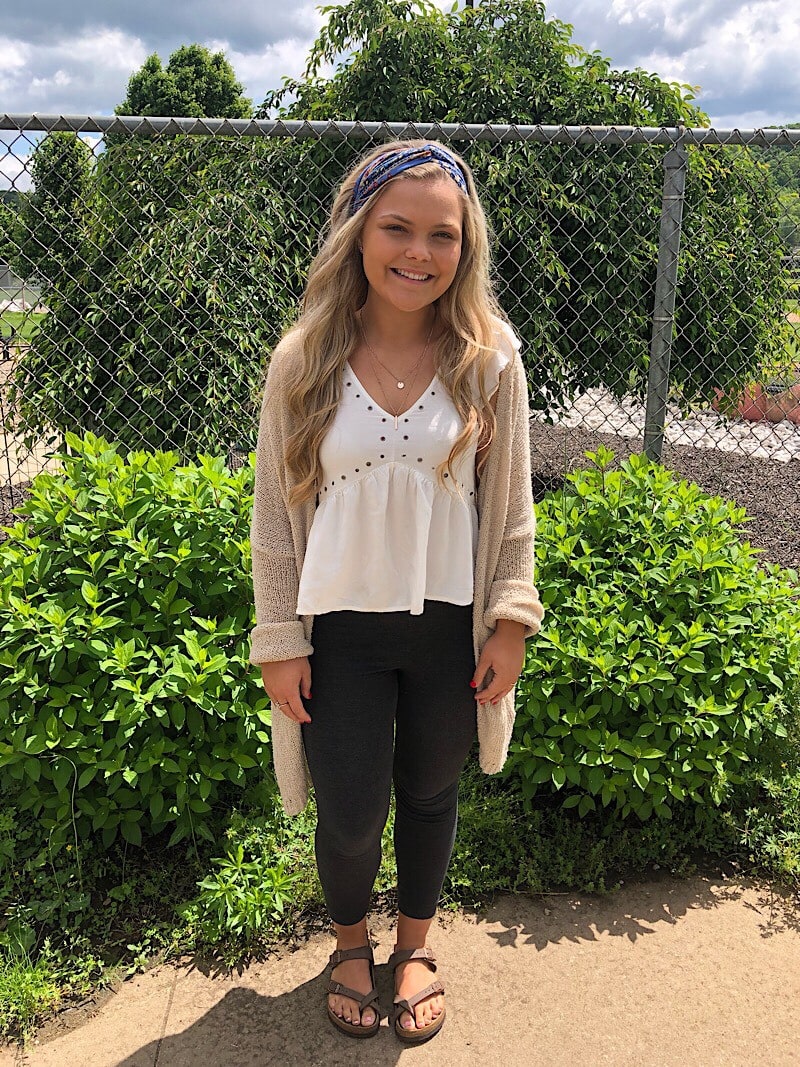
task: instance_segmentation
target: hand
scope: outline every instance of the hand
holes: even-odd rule
[[[496,630],[486,642],[480,655],[473,680],[477,685],[475,697],[479,704],[484,704],[488,701],[494,704],[514,688],[524,665],[525,653],[524,625],[511,620],[499,619]],[[489,669],[494,673],[491,681],[481,690],[481,686]]]
[[[279,710],[291,720],[298,723],[310,723],[311,719],[301,701],[301,695],[308,700],[311,696],[311,669],[308,657],[300,657],[289,660],[271,662],[261,664],[262,681],[265,691],[274,705],[280,705]]]

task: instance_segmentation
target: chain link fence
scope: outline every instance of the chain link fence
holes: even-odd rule
[[[491,224],[497,292],[522,340],[531,389],[533,470],[541,493],[602,441],[621,454],[642,451],[690,474],[744,470],[765,499],[787,501],[784,541],[800,521],[797,469],[800,464],[800,238],[797,190],[780,185],[784,162],[800,151],[799,130],[724,131],[676,128],[560,127],[0,115],[0,289],[2,461],[5,513],[63,445],[65,432],[100,434],[127,449],[172,449],[186,461],[211,452],[238,466],[255,446],[260,395],[268,353],[295,315],[308,268],[322,237],[334,190],[348,167],[368,148],[397,137],[430,137],[452,144],[472,168]]]

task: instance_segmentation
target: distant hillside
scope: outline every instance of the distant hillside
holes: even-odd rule
[[[800,144],[792,146],[780,145],[755,150],[760,159],[769,164],[774,179],[779,188],[789,190],[800,194]],[[785,124],[786,129],[800,129],[800,123]]]
[[[753,156],[768,164],[778,195],[780,205],[779,226],[787,247],[795,253],[800,253],[800,145],[776,145],[765,148],[752,148]],[[800,129],[800,123],[783,124],[788,129]]]

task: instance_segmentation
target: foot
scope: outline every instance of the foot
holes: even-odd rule
[[[372,988],[369,969],[369,961],[365,959],[344,960],[334,968],[331,975],[332,980],[365,994]],[[373,1006],[366,1006],[361,1013],[357,1003],[351,998],[337,994],[329,994],[328,998],[331,1009],[337,1016],[354,1025],[362,1025],[368,1027],[374,1024],[376,1016]]]
[[[396,993],[403,999],[407,999],[423,989],[435,980],[434,971],[422,960],[410,960],[398,965],[395,972]],[[444,994],[434,994],[415,1004],[413,1014],[406,1011],[400,1013],[399,1024],[402,1029],[422,1028],[432,1023],[444,1010]]]

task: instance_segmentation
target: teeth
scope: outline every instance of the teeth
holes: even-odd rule
[[[413,280],[424,280],[430,276],[426,274],[420,275],[413,274],[409,272],[398,269],[395,271],[402,276],[407,277]]]

